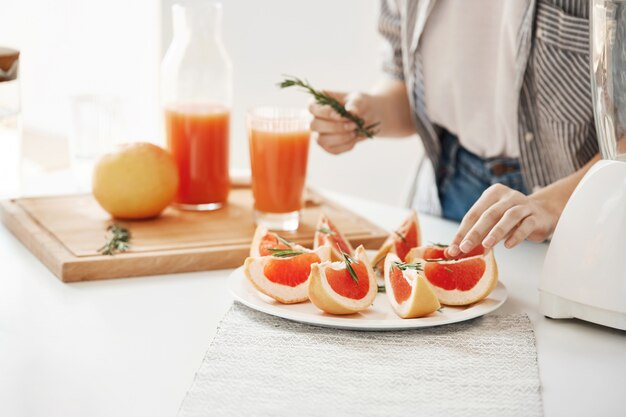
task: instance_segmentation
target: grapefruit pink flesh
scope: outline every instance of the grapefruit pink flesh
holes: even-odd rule
[[[345,253],[351,255],[353,254],[353,250],[350,246],[342,237],[338,230],[330,220],[326,219],[323,223],[322,229],[322,230],[319,230],[318,245],[324,245],[324,236],[329,242],[334,249],[340,253]],[[328,229],[325,232],[324,229]],[[327,233],[328,230],[331,233]]]
[[[393,294],[397,303],[400,304],[406,301],[410,296],[412,291],[412,287],[404,277],[402,272],[399,268],[391,266],[390,277],[390,283],[393,289]]]
[[[435,247],[429,247],[424,250],[424,254],[423,255],[424,259],[445,259],[445,250],[446,248],[439,247],[433,246]]]
[[[463,291],[467,291],[473,288],[483,276],[486,268],[485,260],[481,258],[475,258],[453,263],[445,263],[427,262],[424,268],[424,272],[428,280],[434,285],[446,290],[453,290],[457,289]]]
[[[343,240],[336,227],[328,220],[327,226],[333,233],[327,235],[330,240],[332,245],[338,250],[342,253],[345,253],[351,255],[353,251],[347,243]]]
[[[410,250],[418,245],[418,233],[417,226],[414,222],[410,222],[408,230],[404,233],[400,233],[397,240],[395,244],[396,253],[401,260],[404,261],[407,255]]]
[[[483,255],[485,250],[483,246],[478,246],[468,253],[463,253],[456,257],[450,257],[447,253],[447,247],[431,246],[425,249],[423,255],[424,259],[438,259],[455,260],[473,257],[479,255]]]
[[[278,239],[274,234],[269,233],[262,237],[259,247],[260,256],[265,256],[273,254],[269,249],[290,249],[290,247]]]
[[[340,295],[345,297],[357,300],[361,299],[367,295],[369,291],[370,285],[367,268],[361,263],[353,262],[351,265],[358,279],[358,283],[354,280],[347,269],[336,270],[329,267],[326,271],[326,278],[331,288]]]
[[[278,258],[268,261],[264,268],[264,274],[269,281],[287,286],[294,287],[308,280],[312,263],[319,263],[321,260],[315,253],[305,253],[285,259]]]
[[[343,253],[350,254],[351,252],[350,248],[347,246],[346,242],[339,237],[334,237],[332,238],[334,242],[334,243],[339,250]]]

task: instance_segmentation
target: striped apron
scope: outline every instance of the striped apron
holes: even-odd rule
[[[589,55],[589,0],[531,0],[518,33],[516,63],[517,74],[515,87],[519,91],[518,118],[518,137],[520,152],[520,165],[526,188],[532,191],[550,184],[578,170],[598,152],[591,96]],[[387,41],[383,67],[384,72],[390,76],[404,81],[415,119],[417,133],[423,142],[430,170],[437,172],[441,158],[440,129],[428,120],[425,107],[419,39],[435,0],[381,0],[378,30]],[[422,188],[417,180],[413,189]],[[436,203],[429,212],[437,212]]]

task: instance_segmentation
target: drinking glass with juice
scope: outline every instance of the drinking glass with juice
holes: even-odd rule
[[[222,207],[227,201],[230,187],[229,176],[229,127],[232,96],[232,68],[221,39],[221,21],[222,9],[220,4],[201,0],[187,0],[172,5],[173,29],[173,38],[163,60],[161,68],[161,92],[165,116],[165,122],[168,148],[176,161],[180,178],[179,187],[174,203],[180,208],[190,210],[213,210]]]
[[[302,208],[310,138],[309,123],[310,117],[307,110],[265,107],[252,110],[248,115],[248,129],[255,218],[256,223],[274,230],[297,230],[299,223],[299,213]]]

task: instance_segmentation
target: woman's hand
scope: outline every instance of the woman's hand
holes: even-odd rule
[[[324,149],[330,153],[335,154],[339,154],[350,150],[359,142],[366,138],[358,135],[355,130],[356,124],[342,117],[329,106],[319,104],[312,102],[308,108],[314,117],[310,126],[311,130],[318,133],[317,142]],[[376,97],[362,93],[351,93],[331,92],[325,91],[325,93],[333,97],[343,104],[348,111],[365,120],[365,124],[368,125],[380,120],[376,106]]]
[[[556,209],[553,201],[545,198],[547,193],[543,190],[529,196],[501,184],[495,184],[487,189],[464,217],[456,234],[447,250],[449,256],[457,256],[462,253],[468,253],[475,247],[481,244],[486,248],[493,248],[500,240],[505,240],[504,245],[508,248],[512,248],[526,239],[533,241],[542,241],[548,238],[553,232],[561,212],[569,196],[562,202],[556,200]]]
[[[486,249],[492,247],[505,238],[505,247],[512,248],[526,239],[533,241],[542,241],[550,237],[567,202],[584,175],[600,158],[597,154],[579,170],[527,196],[501,184],[494,184],[486,190],[464,217],[458,230],[448,249],[448,256],[458,256],[461,252],[467,253],[481,243]]]
[[[388,137],[405,137],[415,133],[414,118],[409,102],[406,86],[402,80],[392,79],[383,79],[371,90],[371,94],[361,93],[325,92],[339,101],[347,110],[363,119],[366,125],[381,123],[377,128],[377,136]],[[308,107],[314,118],[311,124],[311,130],[318,134],[317,143],[329,153],[338,154],[350,150],[359,142],[366,139],[355,132],[356,125],[352,122],[343,118],[330,107],[313,103]]]

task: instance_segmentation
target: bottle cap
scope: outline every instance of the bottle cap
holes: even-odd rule
[[[20,51],[13,49],[4,47],[0,47],[0,82],[15,80],[17,78],[19,62],[19,57]]]

